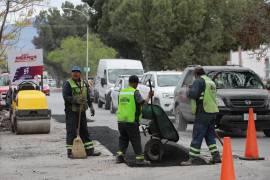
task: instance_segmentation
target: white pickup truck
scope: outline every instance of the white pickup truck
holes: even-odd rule
[[[138,87],[138,89],[144,98],[148,97],[148,93],[150,90],[149,84],[149,80],[150,78],[155,94],[153,100],[153,104],[159,105],[167,114],[167,115],[171,117],[173,116],[174,98],[174,90],[177,84],[181,77],[182,72],[172,71],[151,71],[144,74]]]

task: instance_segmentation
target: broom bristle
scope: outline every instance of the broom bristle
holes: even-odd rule
[[[80,137],[78,135],[74,140],[73,142],[72,151],[73,158],[86,158],[87,156],[84,145]]]

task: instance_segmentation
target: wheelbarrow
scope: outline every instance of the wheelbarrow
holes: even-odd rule
[[[165,151],[164,146],[166,144],[169,142],[178,142],[179,138],[179,137],[178,133],[173,124],[164,111],[160,106],[152,104],[152,98],[151,100],[151,104],[147,104],[143,105],[142,110],[142,119],[141,124],[144,126],[143,131],[145,135],[149,134],[150,138],[147,142],[144,149],[145,159],[150,161],[153,162],[157,162],[162,161],[163,156]],[[151,86],[150,84],[150,89],[152,89]]]

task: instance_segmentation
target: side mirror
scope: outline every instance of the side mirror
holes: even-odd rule
[[[120,90],[120,87],[115,87],[114,90],[120,92],[121,88]]]
[[[155,88],[155,84],[152,82],[151,81],[151,85],[154,89]],[[149,81],[147,81],[146,84],[146,86],[150,87]]]
[[[106,79],[105,78],[101,78],[101,85],[103,86],[107,84]]]

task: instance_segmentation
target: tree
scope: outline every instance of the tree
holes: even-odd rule
[[[2,0],[0,3],[0,66],[3,65],[7,49],[15,44],[18,39],[19,33],[22,28],[30,23],[31,23],[30,17],[32,17],[34,11],[34,7],[38,5],[43,1],[41,0],[25,0],[21,1],[11,0]],[[14,24],[7,26],[7,20],[9,15],[13,15]]]
[[[51,69],[51,73],[55,75],[57,79],[61,78],[65,72],[62,71],[61,64],[56,63],[58,62],[48,60],[47,55],[52,51],[56,50],[61,46],[61,42],[66,38],[70,36],[75,36],[80,37],[86,39],[86,28],[88,24],[85,18],[78,13],[64,8],[75,9],[87,13],[88,9],[86,5],[79,5],[75,7],[72,3],[68,2],[62,3],[62,9],[64,13],[61,13],[59,9],[53,8],[48,9],[50,10],[45,11],[41,11],[34,22],[34,26],[37,28],[38,36],[34,37],[33,44],[38,48],[43,49],[44,55],[44,61],[47,66]]]
[[[67,77],[67,76],[70,72],[71,67],[74,65],[78,65],[81,67],[85,67],[86,47],[86,41],[78,37],[66,37],[60,44],[60,48],[58,48],[48,53],[48,61],[58,65],[58,70],[61,70],[63,73],[63,77]],[[100,40],[95,34],[90,34],[89,43],[89,59],[91,71],[90,70],[90,75],[94,76],[96,73],[97,66],[99,59],[106,58],[115,58],[117,54],[117,52],[113,49],[104,45]]]
[[[106,0],[85,0],[89,5],[102,4],[101,10],[102,14],[95,25],[103,41],[119,51],[120,56],[127,58],[133,57],[141,59],[147,69],[171,69],[176,67],[183,68],[189,64],[224,64],[228,59],[228,54],[231,49],[236,50],[239,45],[258,47],[259,44],[267,41],[264,36],[267,36],[269,27],[269,5],[263,0],[228,0],[224,1],[216,0],[131,0],[127,1],[123,0],[116,0],[112,1]],[[260,38],[255,38],[245,31],[252,32],[250,24],[257,28],[256,32],[265,32],[260,34]],[[248,45],[246,39],[250,39],[257,40]],[[264,11],[261,10],[263,6]]]

